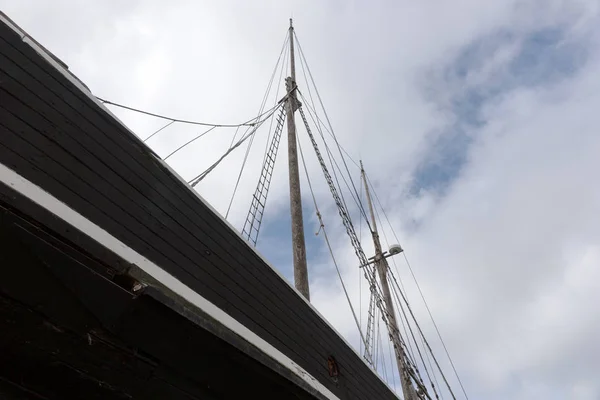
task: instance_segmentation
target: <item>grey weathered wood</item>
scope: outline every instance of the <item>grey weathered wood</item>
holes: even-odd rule
[[[361,174],[365,188],[365,191],[370,212],[372,228],[371,230],[375,251],[375,266],[379,277],[388,319],[388,328],[394,344],[395,356],[400,377],[401,385],[405,400],[416,400],[416,394],[404,362],[406,356],[403,349],[400,345],[401,341],[400,333],[397,322],[391,294],[387,277],[388,269],[388,265],[384,256],[377,228],[376,218],[374,212],[368,183],[364,169],[361,162]]]
[[[291,226],[292,232],[292,244],[295,287],[310,301],[310,297],[304,231],[298,160],[296,128],[294,114],[297,108],[295,70],[294,47],[294,34],[292,20],[290,19],[289,37],[290,43],[290,57],[291,77],[286,80],[286,85],[288,92],[288,98],[286,106],[287,116],[288,144],[289,180],[290,198]]]

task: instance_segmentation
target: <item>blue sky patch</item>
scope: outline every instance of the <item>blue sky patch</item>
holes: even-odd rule
[[[293,268],[291,234],[291,218],[289,207],[283,208],[276,213],[269,213],[267,204],[267,210],[262,224],[257,243],[257,248],[267,259],[276,268],[291,282],[293,282]],[[317,223],[313,223],[313,216],[315,215],[314,206],[311,199],[303,198],[303,211],[307,260],[309,264],[309,273],[311,263],[319,257],[323,248],[324,240],[321,236],[314,235],[318,229]]]
[[[588,47],[579,40],[572,40],[567,30],[561,27],[550,27],[519,36],[514,32],[506,30],[499,31],[476,40],[463,48],[452,62],[443,68],[433,87],[427,91],[437,95],[431,99],[450,115],[450,123],[443,131],[436,134],[414,171],[410,193],[417,196],[422,190],[430,191],[442,196],[457,178],[468,160],[470,146],[476,138],[478,129],[486,124],[481,110],[489,102],[517,88],[527,88],[549,85],[573,76],[585,63]],[[498,61],[498,65],[490,65],[498,53],[515,49],[511,57]],[[485,75],[486,68],[492,71]],[[476,79],[483,74],[484,78]]]

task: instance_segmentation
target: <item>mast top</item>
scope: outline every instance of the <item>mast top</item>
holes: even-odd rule
[[[293,22],[291,17],[289,21],[290,21],[290,29],[293,29]]]

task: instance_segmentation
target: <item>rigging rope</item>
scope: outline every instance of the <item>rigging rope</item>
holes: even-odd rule
[[[415,345],[418,354],[427,376],[429,380],[435,395],[438,400],[439,398],[438,393],[425,363],[422,353],[415,336],[412,328],[410,324],[408,324],[409,331]],[[406,313],[397,293],[396,288],[392,285],[392,292],[396,299],[396,303],[400,308],[401,312],[406,316]],[[419,371],[417,364],[415,363],[416,372],[420,379],[422,384],[424,384],[423,380]],[[388,267],[388,274],[392,272]]]
[[[266,203],[279,146],[284,120],[285,122],[285,107],[281,107],[280,115],[270,120],[269,128],[263,158],[261,172],[253,195],[251,199],[250,206],[242,230],[242,235],[256,247]],[[287,34],[282,51],[285,55],[279,75],[279,78],[275,95],[277,96],[281,87],[283,73],[287,67],[287,48],[289,36]],[[274,133],[273,131],[273,125],[276,119],[277,121]],[[277,70],[278,61],[274,73]],[[273,138],[270,137],[273,132]]]
[[[239,131],[240,127],[238,126],[235,131],[234,136],[233,136],[229,146],[230,147],[232,146],[234,142],[237,137],[237,135]]]
[[[410,306],[407,299],[402,291],[401,291],[397,281],[394,275],[390,269],[388,269],[389,274],[392,278],[393,284],[394,282],[396,286],[396,290],[392,284],[393,292],[397,291],[406,305],[407,310],[408,310],[415,325],[434,361],[443,378],[450,393],[453,399],[456,400],[456,396],[454,394],[450,385],[445,376],[438,361],[434,354],[432,349],[427,340]]]
[[[309,106],[308,113],[314,123],[319,131],[324,144],[333,173],[344,206],[348,209],[339,181],[336,167],[341,177],[349,191],[351,196],[356,204],[363,218],[366,222],[370,230],[372,230],[369,219],[363,206],[361,201],[356,197],[352,191],[352,189],[348,183],[345,176],[336,160],[335,159],[326,141],[324,136],[311,112]],[[308,101],[306,99],[300,91],[298,91],[302,99],[306,102]]]
[[[225,215],[225,219],[227,219],[233,203],[236,194],[240,183],[243,172],[245,168],[250,151],[256,135],[252,135],[252,137],[248,145],[242,164],[240,171],[238,175],[230,201]]]
[[[381,333],[380,320],[378,320],[378,346],[381,353],[381,362],[384,376],[387,382],[388,380],[389,382],[389,377],[388,377],[386,361],[384,348],[383,347],[383,341],[381,337]]]
[[[406,324],[407,324],[412,338],[430,383],[437,399],[440,398],[436,388],[439,384],[430,360],[428,352],[424,352],[430,368],[428,369],[423,358],[421,351],[402,305],[399,301],[398,295],[393,288],[397,306],[398,306],[401,311],[400,318],[406,337],[409,337],[404,321],[406,318]],[[389,249],[390,244],[387,237],[378,209],[374,207],[375,214],[382,231],[386,245]],[[405,291],[402,281],[398,273],[395,258],[392,258],[396,271],[401,290]],[[416,366],[415,357],[412,348],[411,342],[407,341],[412,356],[412,360],[417,369],[417,373],[421,379],[421,376]],[[374,188],[367,176],[368,183],[371,188],[371,192],[375,193]],[[420,338],[424,348],[425,348],[423,337]],[[388,266],[388,272],[392,274],[392,270]],[[432,381],[429,369],[430,369],[434,379]],[[382,209],[383,212],[382,204],[379,204]]]
[[[398,301],[396,303],[396,310],[400,310],[400,320],[404,330],[406,339],[412,338],[423,366],[430,382],[436,398],[439,398],[428,369],[424,361],[423,356],[418,343],[417,342],[414,333],[401,303]],[[373,207],[375,215],[382,232],[387,247],[389,248],[390,245],[377,207]],[[410,340],[407,340],[408,348],[412,357],[412,361],[415,367],[417,374],[423,384],[423,381],[417,365]],[[386,259],[385,263],[388,274],[392,272]],[[402,290],[405,291],[400,276],[397,276]],[[396,300],[398,300],[398,294],[395,292],[394,287],[392,287],[393,293],[396,297]],[[369,185],[372,193],[374,191],[373,185]],[[410,332],[410,337],[406,329],[407,325]],[[367,178],[367,182],[369,183],[368,177],[365,171],[365,175]],[[393,257],[392,260],[395,264],[395,260]],[[406,318],[406,325],[403,323]],[[427,352],[425,352],[426,356]]]
[[[329,161],[333,171],[333,176],[337,185],[336,188],[340,196],[344,208],[348,209],[336,171],[336,166],[339,171],[342,178],[352,197],[362,214],[361,225],[363,217],[371,231],[370,223],[362,204],[362,202],[353,195],[352,190],[332,153],[322,132],[320,125],[315,119],[309,108],[308,113],[319,132],[325,146]],[[373,359],[374,349],[371,349],[371,344],[375,345],[376,339],[374,325],[377,320],[374,316],[375,304],[375,297],[370,295],[367,322],[367,326],[365,344],[366,344],[364,357],[368,360]],[[306,118],[301,110],[302,115],[307,131],[310,131]],[[375,268],[373,268],[371,281],[376,282],[375,272]],[[299,92],[301,97],[308,106],[309,101]],[[301,58],[301,64],[304,74],[305,69]],[[373,285],[371,285],[370,290],[374,290]],[[308,86],[310,95],[310,86]],[[311,101],[314,103],[311,95]],[[360,244],[360,239],[357,240]]]
[[[354,186],[354,192],[357,194],[358,200],[355,197],[343,174],[341,169],[333,157],[326,140],[322,128],[324,128],[334,140],[340,149],[341,147],[332,128],[328,129],[324,122],[319,118],[313,97],[310,82],[305,74],[308,69],[316,94],[319,95],[318,91],[307,63],[302,53],[301,52],[300,64],[310,98],[310,104],[300,91],[297,91],[307,106],[308,113],[316,127],[326,148],[327,155],[334,174],[334,177],[339,188],[341,188],[333,162],[340,172],[341,176],[349,190],[351,195],[356,203],[366,222],[369,224],[369,220],[367,216],[359,196]],[[340,194],[345,207],[348,208],[342,191]],[[344,151],[358,168],[358,165],[348,154],[345,150]],[[321,101],[322,109],[326,115],[326,112]],[[350,181],[354,184],[350,175]],[[299,41],[297,46],[300,46]]]
[[[305,160],[300,141],[297,136],[298,149],[299,148],[304,170],[306,175],[307,181],[311,194],[315,208],[315,211],[320,224],[320,231],[322,230],[329,251],[338,276],[340,280],[342,287],[350,308],[362,341],[366,345],[365,339],[358,319],[347,290],[331,246],[319,208],[314,193]],[[367,360],[371,363],[372,363],[372,360]]]
[[[381,289],[376,287],[378,281],[372,282],[369,278],[369,273],[370,268],[355,232],[348,214],[347,214],[345,201],[340,201],[342,200],[339,195],[318,149],[314,138],[311,133],[302,108],[300,108],[300,113],[303,119],[320,163],[333,195],[341,215],[348,234],[355,249],[355,251],[364,270],[365,276],[376,289],[371,292],[375,295],[377,306],[382,311],[382,318],[388,327],[391,340],[399,340],[401,343],[394,343],[400,349],[406,345],[395,331],[393,336],[391,331],[397,329],[388,323],[389,311],[382,305],[381,294]],[[337,146],[345,168],[357,198],[360,202],[360,197],[348,168],[341,146],[335,135],[332,135]],[[407,367],[406,372],[413,380],[417,387],[422,391],[421,395],[431,398],[427,392],[426,386],[425,388],[420,377],[415,376],[414,371]],[[320,95],[316,86],[308,64],[307,69],[318,98],[326,120],[332,133],[333,129],[331,122],[325,109]],[[405,351],[401,350],[398,354],[398,359],[406,365],[410,365]],[[298,40],[298,47],[300,51],[301,59],[307,65],[301,46]],[[407,306],[413,317],[412,312],[407,302]],[[316,124],[321,133],[319,124]],[[421,334],[420,328],[415,320]],[[327,146],[326,140],[325,145]]]
[[[367,329],[366,340],[369,345],[374,339],[374,333],[375,331],[374,326],[377,319],[376,315],[377,311],[375,296],[375,291],[374,282],[376,282],[376,268],[372,268],[371,274],[372,274],[370,281],[370,287],[369,287],[371,294],[369,300],[369,304],[367,314]],[[369,354],[365,352],[365,356],[369,356]]]
[[[377,329],[379,325],[378,322],[379,321],[378,314],[378,309],[374,309],[373,331],[373,342],[371,350],[372,354],[374,354],[375,360],[374,359],[375,364],[375,368],[377,371],[379,367],[378,360],[379,354],[377,351]]]
[[[143,140],[143,142],[146,142],[158,133],[165,129],[177,121],[173,120],[168,123],[160,128]]]
[[[429,367],[429,368],[432,372],[433,377],[436,387],[440,388],[439,383],[434,369],[428,352],[425,352],[425,356],[427,360]],[[443,393],[440,389],[439,395],[441,399],[442,400],[444,399]],[[425,348],[425,343],[422,337],[421,336],[421,341],[424,348]]]
[[[374,269],[370,264],[358,240],[354,227],[347,211],[342,203],[332,178],[327,169],[327,167],[312,133],[309,126],[301,106],[299,110],[318,159],[337,206],[347,232],[364,273],[365,277],[371,286],[377,307],[381,312],[381,317],[388,329],[390,339],[395,341],[394,344],[399,352],[397,355],[398,360],[405,365],[410,366],[407,360],[406,352],[403,350],[406,346],[395,327],[389,323],[391,315],[383,303],[382,297],[382,291],[377,281],[371,278],[371,274]],[[418,380],[411,368],[405,368],[409,378],[423,391],[423,395],[431,399],[426,389]]]
[[[411,336],[416,347],[422,363],[434,392],[436,398],[439,398],[438,394],[430,375],[417,342],[403,306],[398,296],[399,292],[418,330],[422,341],[431,354],[446,384],[451,395],[455,398],[454,394],[437,360],[414,315],[405,295],[392,271],[387,264],[387,260],[385,260],[388,274],[392,279],[396,286],[392,286],[392,292],[396,297],[398,306],[399,306],[402,313],[401,316],[401,322],[403,315],[406,320]],[[375,191],[373,184],[365,173],[366,178],[371,190],[375,195],[381,209],[385,212]],[[377,210],[375,207],[376,216],[379,220],[380,225],[382,225],[381,219]],[[387,243],[387,237],[382,226],[384,237]],[[422,382],[422,379],[417,368],[417,373]],[[388,224],[391,226],[388,218]],[[416,363],[413,361],[416,369]],[[435,372],[434,377],[435,379]]]
[[[253,121],[257,120],[252,127],[252,133],[256,132],[257,128],[266,120],[270,117],[279,105],[279,103],[272,108],[264,112],[253,119]],[[166,159],[170,157],[190,144],[204,136],[219,126],[212,126],[207,130],[198,135],[182,145],[165,157],[163,160],[166,161]],[[279,101],[282,102],[285,98]],[[265,118],[261,120],[262,117],[266,117]],[[249,127],[247,131],[251,129]]]
[[[212,126],[207,130],[203,132],[179,147],[163,158],[163,161],[165,161],[170,157],[175,154],[179,151],[184,148],[198,139],[199,139],[207,134],[213,130],[216,129],[216,126]]]
[[[113,102],[102,98],[98,96],[95,96],[98,100],[105,104],[111,105],[116,107],[143,114],[151,116],[158,118],[185,124],[204,126],[215,127],[227,127],[231,128],[241,126],[254,126],[255,123],[251,122],[255,119],[254,118],[242,123],[236,124],[219,124],[211,123],[189,120],[180,119],[158,114],[142,110],[132,107]]]
[[[294,36],[297,42],[301,58],[304,62],[312,83],[315,89],[316,94],[322,109],[327,122],[331,131],[344,165],[349,178],[354,190],[354,192],[358,197],[358,193],[356,187],[352,178],[347,164],[342,152],[341,147],[337,138],[334,132],[333,127],[331,123],[319,92],[315,82],[309,66],[307,62],[300,43],[295,32],[294,31]]]
[[[193,187],[194,187],[202,180],[206,177],[206,175],[216,168],[220,162],[236,148],[256,132],[262,123],[273,115],[278,107],[285,102],[290,94],[294,92],[296,89],[295,87],[291,92],[287,94],[281,99],[269,110],[263,113],[250,121],[258,120],[250,127],[253,127],[252,131],[245,136],[233,146],[230,146],[226,153],[222,156],[212,165],[202,173],[187,182]],[[264,108],[264,104],[266,103],[272,82],[273,76],[269,85],[269,89],[263,98],[263,103],[260,109]],[[288,39],[287,36],[280,54],[280,58],[287,44]],[[275,74],[279,60],[274,70],[273,74]],[[264,115],[268,115],[261,120]]]
[[[388,345],[388,353],[390,357],[390,368],[392,379],[392,386],[396,387],[395,386],[395,379],[396,375],[394,372],[394,362],[395,356],[392,350],[391,341],[389,340],[387,341]],[[400,374],[399,370],[398,372],[398,376]]]
[[[387,248],[391,247],[381,219],[378,211],[377,207],[373,207],[375,214],[376,218],[381,229],[386,246]],[[408,343],[411,354],[414,362],[415,358],[410,341]],[[401,324],[402,322],[404,332],[406,337],[408,337],[408,333],[404,324],[404,320],[401,319]],[[396,264],[395,257],[390,257],[396,269],[396,273],[399,275]],[[402,291],[404,288],[402,281],[399,276],[399,281]],[[375,193],[372,185],[370,185],[371,193]],[[364,172],[368,182],[368,175]],[[403,314],[400,314],[402,318]],[[409,323],[407,319],[407,324]],[[389,263],[388,266],[389,268]]]
[[[264,109],[268,99],[279,64],[286,48],[289,40],[289,35],[286,35],[284,42],[275,66],[271,75],[271,77],[261,103],[258,113],[260,115]],[[242,177],[252,145],[256,136],[253,135],[248,145],[236,182],[225,216],[227,220],[230,211]],[[271,118],[271,122],[269,132],[269,137],[273,121]],[[267,142],[268,145],[268,139]]]
[[[316,118],[320,124],[321,124],[323,129],[333,138],[334,134],[330,131],[320,117],[319,117],[313,102],[313,103],[312,107],[311,104],[306,104],[308,109],[314,113],[315,113]],[[358,162],[354,159],[344,147],[340,144],[340,146],[345,155],[349,158],[356,167],[360,170],[360,166]],[[310,89],[309,92],[309,97],[311,97],[310,94]],[[302,63],[301,66],[303,65]],[[311,100],[312,102],[312,97]],[[361,180],[360,178],[359,181]]]
[[[406,326],[409,322],[405,314],[401,313],[399,313],[400,321],[404,333],[404,337],[408,338],[409,336]],[[409,358],[413,364],[416,364],[416,359],[415,355],[414,350],[410,341],[406,341],[407,346],[407,350],[409,357]]]
[[[281,87],[283,73],[287,68],[287,62],[289,57],[287,57],[287,49],[289,41],[289,35],[286,35],[286,39],[285,44],[283,51],[285,51],[286,56],[284,56],[284,62],[282,63],[282,67],[278,78],[278,82],[277,89],[275,93],[278,94]],[[270,142],[273,125],[274,119],[271,119],[269,128],[269,132],[265,146],[265,151],[263,157],[263,163],[264,165],[270,145]]]
[[[405,251],[403,255],[416,286],[430,318],[435,329],[438,337],[441,343],[463,393],[466,399],[468,400],[468,396],[458,373],[444,341],[441,335],[441,333],[436,323],[423,293],[414,273]],[[399,239],[381,202],[377,193],[374,189],[374,186],[367,175],[367,179],[377,201],[392,232],[397,243],[399,243]],[[435,357],[433,353],[431,357]]]
[[[329,161],[331,167],[333,171],[336,182],[340,191],[340,194],[345,207],[348,208],[347,204],[344,197],[335,168],[333,165],[333,161],[332,154],[324,138],[322,131],[321,124],[319,123],[320,119],[312,117],[310,104],[305,97],[298,91],[304,102],[307,105],[308,113],[316,127],[325,145],[326,151]],[[312,96],[312,92],[310,88],[310,82],[306,75],[305,60],[300,56],[300,64],[302,71],[306,84],[307,89],[309,93],[310,100],[312,104],[312,109],[317,109],[314,105],[314,101]],[[314,112],[318,118],[316,110]]]
[[[458,381],[462,391],[466,399],[468,400],[468,396],[461,380],[456,369],[453,361],[450,355],[445,343],[443,339],[436,323],[434,319],[427,303],[426,302],[423,294],[420,287],[417,282],[416,278],[412,269],[409,261],[405,253],[403,253],[405,260],[407,264],[415,282],[419,292],[424,302],[426,308],[431,319],[435,329],[438,336],[450,363],[454,373]]]
[[[361,201],[360,197],[357,192],[347,166],[345,166],[353,186],[356,197],[354,195],[344,176],[343,172],[333,157],[323,133],[322,127],[327,131],[337,144],[338,149],[342,148],[337,139],[330,124],[331,129],[328,129],[318,115],[313,97],[310,83],[314,86],[316,94],[321,102],[321,106],[327,118],[327,114],[322,102],[317,88],[302,50],[298,40],[298,45],[301,53],[300,62],[301,67],[309,95],[310,100],[310,104],[300,91],[298,91],[307,106],[308,112],[316,127],[325,145],[330,164],[331,165],[338,188],[341,188],[333,162],[335,161],[335,165],[339,171],[350,193],[357,205],[359,210],[370,228],[369,221]],[[342,191],[340,190],[340,194],[345,207],[348,208]],[[344,152],[352,161],[358,167],[360,166],[349,156],[348,152],[344,150]],[[312,80],[310,82],[306,75],[307,69]],[[314,118],[312,114],[314,112]],[[343,159],[345,165],[345,160]]]
[[[221,161],[225,158],[234,150],[238,147],[257,131],[258,128],[269,118],[275,113],[276,109],[275,107],[270,113],[267,117],[258,122],[254,127],[251,132],[242,137],[236,144],[228,149],[219,159],[203,172],[187,182],[192,186],[194,187],[202,180],[213,170],[219,165]],[[285,100],[285,98],[278,103],[278,105]]]
[[[358,274],[359,296],[359,320],[362,322],[362,278],[360,269],[358,269]],[[359,218],[359,242],[361,242],[362,238],[362,220],[363,219]],[[360,180],[360,195],[362,198],[362,180]],[[359,349],[359,354],[362,354],[362,345]]]

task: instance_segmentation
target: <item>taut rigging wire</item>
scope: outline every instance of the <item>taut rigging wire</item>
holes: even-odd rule
[[[355,185],[350,173],[348,166],[344,157],[342,153],[341,147],[336,137],[331,123],[325,108],[321,97],[313,77],[309,66],[307,62],[300,43],[295,32],[294,31],[294,36],[296,39],[300,53],[301,58],[306,66],[307,71],[310,77],[318,99],[329,127],[333,135],[334,140],[337,146],[338,150],[340,154],[347,173],[355,193],[358,198],[358,192]],[[363,208],[362,205],[361,203],[361,208]]]
[[[276,97],[280,90],[283,75],[283,71],[287,70],[287,66],[288,54],[287,50],[289,43],[289,35],[286,34],[283,46],[280,53],[267,90],[267,94],[263,100],[266,105],[266,100],[270,91],[277,68],[281,59],[281,55],[284,54],[279,73],[279,78],[276,91],[275,89],[275,95]],[[255,195],[261,184],[265,172],[264,167],[268,165],[267,160],[271,143],[271,135],[273,132],[273,123],[277,117],[274,117],[269,124],[269,132],[265,145],[265,149],[262,162],[263,168],[259,177],[256,189],[255,190]],[[254,198],[250,203],[250,208],[246,217],[246,221],[242,230],[242,234],[246,228],[248,221],[252,221],[250,224],[250,232],[248,232],[248,237],[249,239],[255,234],[254,245],[256,246],[259,232],[257,228],[255,232],[251,229],[256,221],[256,213],[252,218],[253,208],[255,206],[260,206],[262,203],[255,202]],[[242,164],[242,170],[239,175],[235,187],[225,218],[229,215],[229,210],[233,202],[233,198],[238,187],[244,166]],[[266,205],[266,200],[262,207],[260,221],[262,221],[262,214]],[[260,229],[261,222],[259,222],[257,227]],[[247,149],[249,149],[252,144],[251,142]],[[268,195],[268,188],[265,194]],[[277,103],[277,98],[275,98],[275,102]],[[273,163],[273,169],[275,166]]]
[[[96,96],[97,99],[103,103],[131,111],[159,118],[184,124],[218,127],[227,127],[232,128],[240,126],[252,126],[256,123],[251,122],[256,118],[253,118],[245,122],[237,124],[221,124],[211,123],[189,120],[180,119],[146,111],[129,106],[124,105],[107,100],[100,97]]]
[[[175,154],[195,141],[201,138],[213,130],[216,129],[216,126],[213,126],[208,129],[200,134],[196,136],[176,149],[170,153],[165,157],[162,159],[165,161],[173,155]]]
[[[271,77],[260,106],[258,114],[260,115],[264,109],[268,99],[278,67],[287,45],[289,38],[287,34],[275,66],[271,75]],[[242,162],[242,164],[234,188],[226,213],[225,218],[227,219],[230,211],[241,180],[242,175],[245,168],[252,145],[256,136],[252,135]],[[271,119],[271,127],[273,122],[273,119]],[[267,144],[268,146],[268,139]]]
[[[430,374],[428,369],[425,363],[424,358],[419,345],[416,339],[416,337],[410,323],[408,324],[409,331],[414,343],[418,354],[424,369],[432,387],[436,398],[440,399],[439,398],[437,391]],[[396,289],[393,285],[392,288],[392,292],[396,299],[396,303],[399,307],[402,314],[406,317],[406,313],[397,292],[400,291],[400,287]],[[417,363],[415,361],[415,366],[417,374],[422,384],[424,384],[423,380],[419,371]],[[391,273],[391,271],[388,267],[388,273]],[[409,339],[407,337],[407,342]]]
[[[334,134],[330,131],[322,120],[318,115],[314,106],[314,103],[311,107],[311,104],[307,104],[307,108],[311,109],[311,111],[316,114],[315,115],[319,123],[321,124],[323,129],[333,138]],[[344,153],[352,162],[360,171],[360,166],[358,162],[354,159],[344,147],[340,144],[340,147]],[[309,92],[309,98],[310,96],[310,90]]]
[[[299,41],[298,44],[300,51],[300,64],[306,84],[311,104],[308,101],[298,89],[299,94],[307,106],[308,113],[316,127],[326,148],[329,161],[332,168],[334,177],[339,188],[341,189],[335,167],[339,168],[338,169],[342,178],[355,202],[357,202],[358,208],[370,229],[370,224],[362,203],[359,197],[347,166],[346,169],[353,187],[354,187],[354,194],[348,184],[341,169],[335,160],[328,145],[323,133],[323,128],[329,133],[336,143],[339,150],[341,147],[330,124],[329,130],[324,122],[319,118],[312,94],[311,86],[311,82],[320,101],[320,96],[306,60],[303,54]],[[342,191],[340,189],[340,195],[345,207],[348,208]],[[307,79],[306,71],[308,71],[312,80]],[[321,105],[323,112],[327,115],[321,100]],[[344,159],[342,154],[343,163],[346,164]],[[359,165],[353,160],[354,164]],[[344,150],[347,155],[349,154]],[[312,114],[314,112],[314,118]],[[335,166],[333,164],[335,161]]]
[[[304,97],[300,91],[298,91],[299,94],[304,101],[307,106],[308,113],[316,127],[325,145],[326,150],[329,161],[331,167],[337,184],[340,191],[340,195],[343,203],[346,208],[348,208],[343,191],[341,191],[341,188],[333,162],[332,154],[325,140],[316,110],[314,112],[316,119],[312,116],[311,112],[311,108],[309,102]],[[312,92],[310,88],[310,82],[306,75],[305,60],[300,56],[300,64],[307,88],[312,105],[312,109],[316,109],[312,95]]]
[[[146,142],[158,133],[165,129],[176,122],[177,121],[173,120],[171,121],[154,132],[145,139],[144,138],[143,142]]]
[[[427,360],[429,366],[429,370],[424,363],[419,346],[415,339],[410,323],[401,304],[398,304],[398,295],[394,292],[397,303],[401,309],[400,318],[406,337],[409,337],[404,321],[405,319],[407,325],[408,325],[422,362],[434,392],[437,398],[441,397],[443,399],[443,393],[440,391],[438,395],[436,387],[440,388],[436,374],[431,362],[428,351],[424,351],[426,360]],[[382,231],[386,245],[389,249],[390,243],[386,233],[377,207],[374,207],[375,214]],[[398,268],[394,257],[392,257],[392,261],[396,270],[401,290],[405,291],[402,280],[398,272]],[[408,343],[412,356],[413,361],[416,365],[414,354],[410,340],[406,342]],[[365,174],[372,193],[376,192],[368,177],[365,172]],[[420,338],[424,349],[425,347],[425,343],[422,336]],[[433,376],[433,381],[432,383],[429,371],[430,369]],[[378,202],[382,212],[385,212],[380,202]],[[388,224],[391,225],[388,220]]]
[[[242,137],[235,145],[230,147],[219,159],[203,172],[187,182],[193,187],[199,183],[204,177],[218,166],[222,160],[238,147],[257,131],[257,130],[266,120],[272,116],[279,106],[279,105],[271,111],[268,116],[263,119],[257,123],[254,127],[251,132]]]
[[[330,243],[321,214],[319,210],[312,186],[301,145],[299,140],[297,140],[298,146],[300,153],[309,188],[313,201],[315,207],[315,211],[320,224],[320,230],[322,230],[329,251],[344,292],[361,338],[361,343],[367,345],[361,327],[344,282],[339,268]]]
[[[389,274],[392,278],[393,283],[395,283],[396,287],[392,286],[392,292],[396,293],[396,297],[399,294],[407,308],[416,327],[424,342],[425,342],[426,348],[430,353],[437,367],[440,372],[453,399],[456,399],[451,387],[438,361],[434,354],[432,349],[424,335],[423,331],[418,323],[410,306],[407,299],[404,294],[400,289],[398,283],[395,278],[391,270],[388,270]]]
[[[253,119],[257,121],[250,127],[254,128],[251,132],[255,132],[258,127],[266,120],[272,115],[275,110],[279,105],[279,103],[272,108],[259,115]],[[211,127],[197,136],[193,138],[179,147],[164,158],[163,160],[165,160],[195,141],[199,139],[207,134],[219,126],[211,126]],[[260,118],[265,117],[264,120]],[[284,100],[282,99],[280,102]]]
[[[393,345],[399,349],[398,360],[404,364],[410,366],[409,361],[406,357],[405,349],[406,345],[400,336],[395,335],[394,326],[389,323],[391,316],[390,312],[386,309],[382,299],[383,297],[381,287],[379,283],[374,277],[375,267],[371,266],[359,242],[351,220],[340,198],[330,173],[328,172],[326,164],[319,150],[304,113],[301,106],[299,110],[304,123],[323,172],[328,183],[331,193],[334,198],[348,235],[350,239],[366,278],[371,286],[371,290],[377,307],[381,313],[381,318],[386,325],[390,339],[393,340],[397,339]],[[407,368],[406,372],[415,383],[418,386],[423,390],[423,395],[431,399],[426,389],[419,381],[412,369]]]
[[[468,396],[458,373],[444,341],[430,309],[419,284],[406,254],[404,251],[403,255],[416,286],[422,299],[429,316],[436,331],[438,337],[444,349],[444,350],[463,393],[466,399],[468,400]],[[377,193],[374,189],[373,185],[368,176],[366,177],[372,189],[376,199],[390,227],[396,241],[399,243],[398,237],[381,202]]]
[[[320,135],[323,141],[329,160],[331,167],[333,171],[333,176],[336,182],[338,189],[340,192],[340,196],[344,206],[348,209],[343,192],[340,185],[336,168],[349,191],[351,196],[359,209],[361,215],[363,219],[364,219],[371,232],[371,227],[369,219],[363,206],[359,199],[356,197],[352,191],[352,189],[348,183],[345,176],[340,167],[338,163],[335,159],[319,127],[311,111],[310,107],[307,107],[308,114],[311,119],[315,124],[320,132]],[[306,102],[308,101],[299,90],[298,92],[301,98]]]

